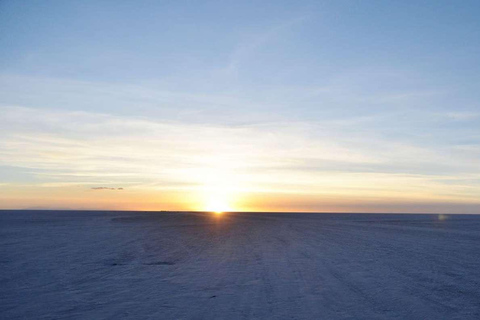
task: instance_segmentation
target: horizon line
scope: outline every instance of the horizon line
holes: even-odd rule
[[[363,212],[341,211],[224,211],[221,213],[247,213],[270,214],[280,213],[289,214],[390,214],[413,215],[480,215],[480,213],[446,213],[424,212]],[[0,209],[0,212],[5,211],[58,211],[83,212],[130,212],[153,213],[216,213],[213,211],[189,210],[122,210],[94,209],[30,209]]]

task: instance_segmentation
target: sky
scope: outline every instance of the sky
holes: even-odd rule
[[[480,213],[480,2],[476,1],[212,1],[22,1],[4,0],[0,2],[0,209],[192,210],[227,211],[438,213]]]

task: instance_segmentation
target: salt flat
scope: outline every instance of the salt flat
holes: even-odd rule
[[[454,215],[292,214],[227,213],[222,215],[201,213],[83,212],[1,211],[0,216],[0,319],[324,319],[480,319],[480,216]]]

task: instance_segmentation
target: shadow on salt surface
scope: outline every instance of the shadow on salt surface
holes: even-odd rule
[[[110,252],[110,259],[104,259],[103,264],[108,267],[127,266],[134,268],[141,266],[158,267],[166,267],[178,265],[182,261],[194,258],[205,248],[214,244],[216,237],[215,235],[229,219],[224,216],[213,215],[209,213],[161,212],[133,213],[110,218],[111,225],[117,230],[121,231],[122,235],[129,238],[128,242],[118,248],[115,252]]]
[[[155,262],[143,263],[143,265],[157,266],[161,266],[168,265],[168,266],[175,265],[175,263],[174,262],[166,261],[159,261]]]
[[[158,261],[156,262],[150,262],[142,263],[142,265],[151,266],[171,266],[176,264],[174,262],[166,261]],[[113,266],[124,266],[130,264],[127,262],[113,262],[106,265]]]
[[[162,226],[169,227],[198,226],[217,224],[218,216],[213,217],[211,213],[191,212],[146,212],[144,213],[131,213],[127,216],[111,218],[111,222],[116,223],[134,224],[151,223],[155,223]]]
[[[480,219],[472,219],[475,217],[471,215],[451,214],[411,214],[399,215],[395,214],[385,215],[377,215],[371,214],[364,219],[351,220],[349,223],[378,228],[384,228],[388,227],[393,228],[399,228],[415,230],[425,230],[447,232],[467,233],[474,231],[480,230]]]

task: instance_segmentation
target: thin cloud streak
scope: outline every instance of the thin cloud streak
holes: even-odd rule
[[[282,126],[267,124],[256,126],[235,127],[164,122],[100,114],[9,107],[3,109],[5,115],[0,124],[4,128],[0,145],[0,164],[22,167],[34,177],[40,177],[45,184],[78,181],[78,185],[93,184],[120,184],[139,192],[161,190],[169,192],[182,192],[192,197],[201,193],[202,188],[210,186],[229,188],[230,193],[243,194],[284,194],[288,197],[301,194],[314,198],[321,196],[350,198],[375,196],[381,199],[392,199],[436,201],[477,202],[480,189],[479,181],[464,182],[473,172],[463,174],[410,174],[409,170],[437,162],[446,167],[458,167],[458,158],[447,159],[433,150],[383,141],[379,138],[372,144],[370,137],[357,137],[353,144],[330,126],[327,130],[317,123],[296,123]],[[387,165],[391,167],[390,172],[384,173],[377,169]],[[373,171],[357,170],[367,165]]]
[[[231,55],[230,60],[227,66],[221,70],[221,72],[230,75],[236,75],[241,67],[242,63],[246,63],[244,61],[250,59],[254,56],[255,52],[275,39],[282,36],[296,26],[307,21],[310,15],[306,14],[301,16],[292,18],[279,24],[274,25],[264,29],[263,31],[256,30],[254,35],[249,36],[244,42],[239,43]]]

